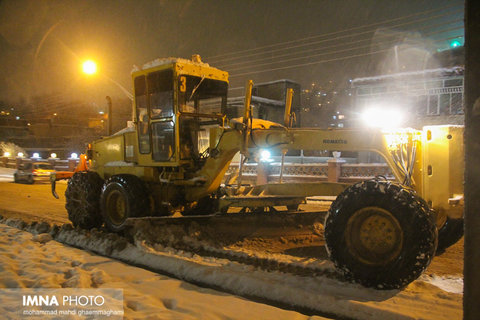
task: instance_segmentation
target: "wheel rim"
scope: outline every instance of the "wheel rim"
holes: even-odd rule
[[[125,220],[127,216],[126,211],[126,202],[121,192],[116,190],[114,190],[108,194],[106,201],[106,215],[114,225],[118,225],[122,224]]]
[[[402,229],[397,219],[388,211],[382,208],[376,207],[366,207],[357,211],[349,218],[345,232],[346,244],[352,255],[362,262],[371,265],[384,265],[393,260],[400,254],[403,244],[403,234]]]

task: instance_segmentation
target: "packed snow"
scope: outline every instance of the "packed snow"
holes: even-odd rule
[[[124,305],[125,319],[300,319],[325,319],[317,316],[311,317],[302,314],[255,302],[230,294],[193,285],[167,276],[131,266],[113,259],[93,254],[86,251],[73,248],[52,240],[52,235],[45,233],[35,235],[0,223],[0,288],[51,288],[120,288],[124,290]],[[7,316],[13,311],[9,305],[0,304],[0,314]],[[132,250],[134,255],[138,255],[134,248],[130,248],[125,254]]]
[[[115,235],[94,231],[90,232],[74,229],[69,224],[52,230],[45,225],[26,226],[35,235],[0,224],[0,233],[5,234],[0,243],[0,249],[8,259],[1,259],[0,287],[98,286],[104,288],[124,288],[126,318],[142,315],[161,314],[161,318],[185,319],[190,318],[244,319],[251,318],[278,319],[298,319],[309,318],[299,313],[276,308],[270,305],[285,306],[310,313],[358,319],[462,319],[462,292],[463,282],[461,277],[444,278],[423,276],[403,290],[380,291],[363,287],[357,284],[346,283],[325,276],[309,277],[278,272],[268,272],[258,268],[224,259],[205,257],[159,245],[152,247],[139,240],[134,245]],[[249,301],[227,294],[195,286],[113,260],[68,247],[50,239],[51,235],[60,242],[88,250],[163,274],[167,274],[183,280],[260,301],[267,301],[270,306]],[[26,228],[24,223],[13,220],[2,220],[6,224]],[[67,271],[74,276],[65,277]],[[333,267],[326,264],[325,269]]]

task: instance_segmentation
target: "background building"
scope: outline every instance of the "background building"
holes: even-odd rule
[[[377,108],[381,109],[390,108],[399,110],[406,115],[404,126],[419,128],[425,125],[452,124],[464,124],[464,65],[463,60],[464,54],[463,47],[453,50],[449,50],[438,53],[431,58],[438,65],[427,64],[425,69],[421,70],[387,74],[371,77],[357,78],[352,81],[352,87],[354,94],[354,109],[359,113],[369,108]]]

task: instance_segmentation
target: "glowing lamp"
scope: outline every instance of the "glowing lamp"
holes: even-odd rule
[[[454,41],[450,42],[450,46],[451,48],[455,48],[461,46],[461,42],[458,40],[452,40]]]
[[[368,127],[386,128],[386,129],[399,127],[403,121],[404,115],[400,111],[395,109],[381,108],[374,108],[365,110],[361,115],[361,118],[365,125],[370,126]]]
[[[261,150],[260,153],[260,161],[265,162],[271,161],[271,152],[267,150]]]
[[[97,66],[95,62],[92,60],[87,60],[82,64],[82,68],[83,72],[90,75],[95,74],[97,70]]]

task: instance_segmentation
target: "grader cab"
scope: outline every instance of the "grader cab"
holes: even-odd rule
[[[377,129],[355,129],[327,130],[290,127],[289,93],[283,125],[252,118],[250,106],[252,82],[246,88],[244,117],[228,120],[225,115],[228,85],[228,73],[210,66],[195,56],[191,60],[172,58],[157,60],[132,73],[134,92],[134,118],[131,126],[113,135],[93,142],[87,152],[90,167],[84,165],[71,176],[65,195],[69,218],[75,226],[89,229],[103,225],[115,232],[123,230],[130,218],[171,215],[177,211],[184,215],[229,214],[229,206],[260,207],[284,206],[289,209],[295,208],[307,196],[321,195],[336,196],[325,220],[326,245],[331,259],[346,276],[367,286],[385,289],[402,287],[417,278],[432,260],[438,245],[443,249],[456,242],[463,234],[462,142],[463,128],[450,126],[426,128],[422,131],[408,129],[385,131]],[[275,149],[284,154],[288,150],[372,151],[382,155],[397,180],[393,182],[380,177],[352,185],[332,182],[300,183],[276,183],[247,187],[240,183],[230,187],[220,185],[234,155],[240,152],[244,160],[262,149]],[[52,182],[69,176],[52,176]]]

